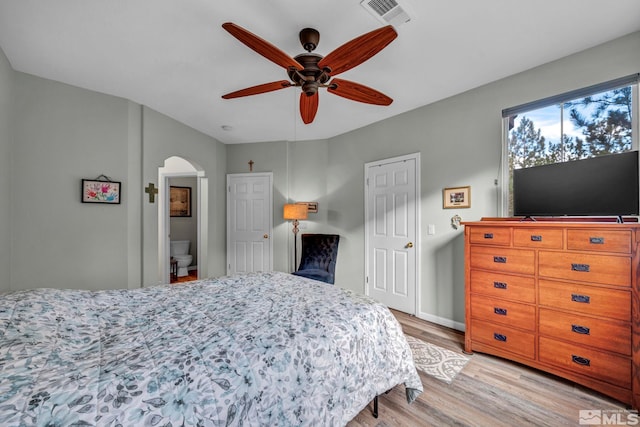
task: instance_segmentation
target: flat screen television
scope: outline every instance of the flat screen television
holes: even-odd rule
[[[622,153],[607,155],[586,159],[514,170],[513,177],[513,199],[514,215],[527,217],[544,216],[608,216],[639,215],[639,184],[638,151],[630,151]]]

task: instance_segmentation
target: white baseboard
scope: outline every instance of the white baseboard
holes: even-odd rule
[[[437,316],[422,312],[417,314],[418,318],[443,326],[454,329],[464,332],[465,330],[465,324],[460,322],[455,321],[450,319]]]

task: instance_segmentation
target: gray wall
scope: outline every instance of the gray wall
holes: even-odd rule
[[[158,283],[158,203],[150,203],[144,188],[151,182],[158,188],[158,169],[169,156],[178,155],[188,160],[195,159],[209,181],[208,255],[206,262],[209,274],[224,274],[225,254],[225,204],[226,148],[221,143],[155,111],[126,100],[13,71],[4,55],[0,55],[0,200],[5,200],[0,205],[0,290],[11,290],[41,287],[97,289],[132,288]],[[122,202],[118,205],[84,204],[80,202],[81,178],[94,178],[101,174],[122,182]]]
[[[12,213],[12,289],[18,289],[45,286],[80,288],[87,287],[99,289],[127,285],[127,226],[127,207],[131,200],[128,193],[126,152],[127,148],[127,101],[17,72],[14,81],[14,109],[12,157]],[[80,184],[82,178],[94,178],[102,173],[117,181],[122,181],[122,203],[117,205],[80,204]]]
[[[464,322],[464,259],[462,229],[454,230],[450,225],[450,218],[456,213],[467,221],[498,215],[498,188],[493,182],[499,175],[501,153],[502,109],[578,88],[584,87],[640,71],[640,32],[628,36],[395,117],[325,141],[255,144],[243,146],[232,145],[227,147],[229,172],[243,172],[243,163],[251,159],[265,171],[273,171],[276,190],[284,196],[275,203],[275,222],[281,221],[282,204],[286,198],[297,201],[317,198],[320,202],[320,214],[308,226],[316,230],[337,232],[341,235],[336,284],[360,292],[364,292],[364,163],[414,152],[421,152],[421,271],[419,316],[460,329]],[[471,185],[471,209],[442,209],[442,188]],[[275,252],[290,253],[290,246],[283,236]],[[436,235],[427,235],[427,224],[435,224]],[[287,265],[277,262],[276,269]]]
[[[11,268],[11,191],[11,163],[10,159],[11,137],[11,115],[12,83],[14,73],[4,53],[0,49],[0,292],[9,290],[10,286]]]

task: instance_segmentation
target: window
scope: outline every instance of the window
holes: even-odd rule
[[[503,115],[504,134],[503,179],[503,213],[507,216],[513,216],[512,189],[512,178],[514,169],[564,162],[638,149],[638,119],[637,115],[638,95],[638,74],[504,110]]]

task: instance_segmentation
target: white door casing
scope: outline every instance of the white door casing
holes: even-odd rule
[[[158,201],[158,270],[159,284],[169,283],[170,236],[169,187],[169,179],[176,177],[188,177],[192,176],[197,178],[196,200],[197,222],[197,242],[193,242],[197,247],[197,265],[199,278],[208,277],[208,179],[205,175],[204,170],[198,169],[188,160],[174,156],[165,160],[165,164],[170,159],[178,159],[190,166],[184,170],[179,171],[163,166],[158,168],[158,180],[159,184]]]
[[[272,191],[273,173],[253,173],[249,174],[227,174],[227,274],[262,271],[269,271],[273,270],[272,217],[273,208]]]
[[[366,294],[394,309],[413,314],[418,313],[419,289],[419,262],[420,234],[419,225],[420,193],[419,178],[420,153],[408,155],[365,164],[365,287]]]

